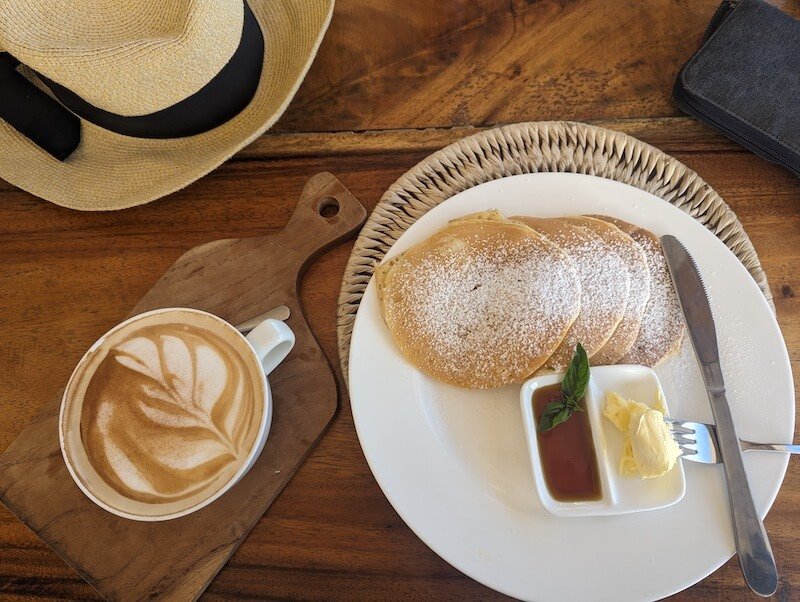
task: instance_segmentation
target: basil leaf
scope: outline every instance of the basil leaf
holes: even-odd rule
[[[562,399],[558,399],[548,403],[538,421],[538,433],[543,433],[568,420],[575,411],[585,411],[580,402],[585,392],[589,379],[589,362],[585,349],[578,343],[573,357],[562,381]]]
[[[552,419],[551,424],[551,429],[559,424],[565,422],[569,419],[573,412],[573,411],[569,406],[565,406],[562,410],[557,413]]]
[[[554,419],[555,423],[557,419],[559,423],[564,421],[568,419],[571,415],[573,413],[573,409],[567,405]]]
[[[585,350],[579,342],[562,382],[562,393],[565,399],[574,401],[576,405],[583,396],[589,380],[589,366],[588,357]]]
[[[538,421],[538,432],[543,433],[548,431],[558,424],[565,421],[569,417],[570,411],[567,405],[562,400],[556,400],[548,403]],[[568,412],[566,416],[557,420],[564,412]]]
[[[571,396],[569,397],[564,397],[563,399],[565,404],[570,407],[571,411],[584,411],[584,409],[579,398],[575,398]]]

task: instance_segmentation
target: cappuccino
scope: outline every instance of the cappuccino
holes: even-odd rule
[[[107,509],[145,520],[157,520],[166,515],[179,515],[209,502],[244,474],[263,446],[271,415],[271,402],[262,363],[269,354],[269,345],[288,344],[281,359],[295,340],[284,323],[260,324],[261,338],[278,342],[262,343],[260,352],[230,325],[209,313],[185,309],[169,309],[142,314],[111,330],[90,349],[75,370],[65,393],[60,426],[65,461],[81,488]]]
[[[185,323],[167,323],[133,330],[129,335],[108,349],[90,379],[84,395],[80,427],[82,440],[90,461],[99,475],[120,494],[135,500],[159,503],[186,499],[204,490],[211,494],[231,478],[250,450],[258,432],[262,403],[260,387],[250,372],[261,368],[250,365],[225,339],[205,328]]]

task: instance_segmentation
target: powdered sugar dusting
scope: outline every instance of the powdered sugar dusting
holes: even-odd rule
[[[593,365],[614,364],[631,349],[637,337],[650,293],[650,273],[646,257],[640,245],[630,236],[611,223],[590,217],[571,218],[571,222],[585,225],[600,236],[625,263],[629,273],[630,285],[628,299],[622,319],[609,339],[597,353],[590,358]]]
[[[612,350],[617,362],[653,366],[679,349],[685,324],[658,240],[648,231],[613,218],[596,216],[614,226],[586,228],[587,219],[516,217],[511,222],[495,211],[457,220],[422,243],[377,268],[379,298],[384,319],[401,351],[414,365],[437,379],[465,388],[494,388],[521,381],[536,372],[564,370],[568,364],[578,343],[582,344],[591,358],[618,335]]]
[[[577,344],[581,343],[590,358],[599,351],[611,336],[624,315],[630,286],[630,279],[625,262],[595,233],[583,226],[573,224],[563,219],[520,219],[543,234],[563,250],[573,259],[581,286],[581,311],[562,342],[543,368],[552,371],[561,371],[569,364]]]
[[[424,255],[405,257],[393,266],[388,278],[384,299],[384,316],[401,349],[418,366],[432,375],[453,384],[475,388],[489,388],[523,380],[539,367],[555,348],[579,310],[579,286],[570,260],[553,245],[530,231],[521,236],[519,225],[510,225],[512,236],[497,235],[497,224],[488,229],[473,226],[470,232],[454,238],[445,236],[433,243]]]
[[[654,235],[646,231],[638,229],[630,233],[644,251],[650,268],[651,286],[650,297],[648,301],[637,338],[632,348],[619,362],[654,366],[666,357],[678,351],[685,328],[685,324],[682,312],[661,247]]]

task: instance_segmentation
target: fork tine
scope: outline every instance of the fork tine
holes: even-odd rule
[[[696,431],[687,429],[675,429],[673,428],[669,430],[673,436],[677,436],[696,437]]]
[[[673,437],[680,447],[684,458],[691,461],[709,464],[719,463],[721,460],[719,456],[714,425],[708,424],[667,418],[666,420],[669,425]]]
[[[673,433],[688,434],[694,434],[695,430],[691,428],[687,427],[685,423],[675,421],[677,422],[670,422],[670,428]]]

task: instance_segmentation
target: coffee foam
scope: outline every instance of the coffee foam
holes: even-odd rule
[[[204,314],[183,312],[177,321],[175,315],[164,313],[160,319],[131,323],[99,342],[83,369],[83,375],[73,396],[82,399],[78,425],[80,441],[85,458],[104,485],[123,498],[144,504],[166,505],[173,509],[209,498],[227,484],[248,459],[260,430],[264,409],[261,371],[246,343],[234,332],[227,332],[225,325]]]

